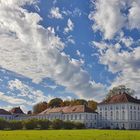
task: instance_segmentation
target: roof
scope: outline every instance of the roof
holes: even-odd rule
[[[13,114],[24,114],[24,113],[20,107],[15,107],[13,108],[9,111],[9,112]]]
[[[11,113],[3,109],[0,109],[0,115],[11,115]]]
[[[98,104],[108,104],[121,103],[128,103],[128,102],[132,103],[136,103],[140,104],[140,100],[135,98],[131,96],[126,93],[121,93],[117,94],[104,101]]]
[[[95,113],[93,110],[88,107],[84,105],[77,105],[75,106],[71,106],[61,107],[49,108],[39,114],[40,115],[52,113],[61,113],[59,112],[64,113],[82,113],[86,112],[91,113]]]

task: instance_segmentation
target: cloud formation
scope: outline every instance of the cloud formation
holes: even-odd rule
[[[55,35],[54,29],[50,27],[46,29],[38,23],[43,19],[36,13],[29,12],[25,9],[23,9],[23,5],[28,3],[32,4],[36,1],[24,0],[25,1],[14,0],[8,1],[0,0],[0,43],[0,65],[1,67],[22,75],[26,77],[30,78],[35,82],[40,82],[44,78],[48,77],[55,81],[58,84],[64,86],[67,90],[72,92],[79,97],[85,98],[89,98],[93,97],[98,98],[98,94],[103,93],[105,88],[102,84],[96,83],[90,79],[90,77],[86,71],[81,68],[81,63],[77,60],[71,58],[64,53],[63,50],[65,46],[59,37]],[[68,21],[68,27],[66,30],[66,32],[72,31],[74,26],[70,18]]]
[[[74,25],[75,24],[71,21],[70,17],[67,22],[67,27],[64,28],[64,33],[69,33],[67,32],[73,31]]]
[[[138,29],[140,26],[140,19],[139,15],[140,11],[139,7],[140,5],[140,1],[138,0],[123,0],[125,1],[119,0],[103,0],[105,1],[99,0],[95,1],[93,0],[92,3],[94,6],[95,10],[94,10],[90,13],[89,18],[94,21],[94,23],[92,27],[94,31],[100,30],[104,35],[104,38],[107,39],[111,39],[123,28],[133,29],[136,28]]]
[[[132,30],[136,28],[138,32],[140,28],[140,19],[139,15],[140,11],[140,1],[138,0],[123,0],[125,1],[117,0],[98,0],[92,2],[92,5],[94,5],[95,10],[90,13],[89,18],[94,21],[94,23],[92,27],[95,32],[98,30],[102,32],[103,34],[102,40],[99,42],[93,41],[93,47],[94,47],[98,50],[98,54],[97,56],[99,60],[99,63],[104,65],[107,66],[107,70],[112,73],[118,75],[116,76],[115,76],[114,80],[112,80],[110,88],[123,84],[135,90],[136,91],[136,95],[140,97],[140,91],[139,87],[140,79],[140,47],[139,40],[133,38],[133,35],[126,35],[124,31],[125,30],[133,31]],[[107,42],[106,38],[110,40],[110,42]]]
[[[59,7],[52,7],[50,11],[49,17],[51,18],[62,19],[63,17],[61,13],[60,14],[60,10]]]

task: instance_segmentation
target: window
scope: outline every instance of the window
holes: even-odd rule
[[[81,121],[81,114],[79,114],[79,118]]]
[[[107,121],[107,112],[105,112],[105,118]]]
[[[119,120],[119,113],[120,112],[116,111],[116,120]]]
[[[75,115],[75,120],[77,120],[77,115]]]
[[[71,120],[73,120],[73,115],[71,115]]]
[[[136,109],[135,105],[134,107],[134,111]]]
[[[96,119],[96,114],[95,116],[95,121]]]
[[[88,115],[86,113],[86,119],[88,119]]]
[[[100,120],[102,120],[102,112],[100,112]]]
[[[130,120],[134,119],[132,117],[132,111],[130,111]]]
[[[111,116],[111,121],[113,118],[113,114],[112,110],[110,114]]]
[[[125,106],[123,104],[122,109],[125,109]]]
[[[136,120],[136,111],[134,111],[134,120]]]
[[[138,112],[138,120],[140,120],[140,112]]]
[[[125,111],[122,111],[122,120],[125,120]]]
[[[67,120],[69,120],[69,115],[67,115]]]

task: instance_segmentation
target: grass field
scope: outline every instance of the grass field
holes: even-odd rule
[[[30,130],[26,131],[22,130],[23,131],[0,131],[0,140],[140,140],[140,131],[128,131],[110,130]]]

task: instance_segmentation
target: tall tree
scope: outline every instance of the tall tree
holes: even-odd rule
[[[134,95],[135,91],[133,89],[129,88],[128,88],[124,85],[120,85],[116,87],[115,87],[109,91],[109,92],[106,97],[106,99],[108,99],[113,96],[120,93],[126,93],[132,96]]]
[[[64,106],[68,106],[71,105],[71,101],[70,100],[66,100],[65,101],[64,100],[62,104],[63,108]]]
[[[51,102],[48,103],[48,107],[61,107],[63,103],[63,100],[59,98],[55,98],[49,101]]]
[[[87,106],[93,110],[96,110],[97,108],[97,102],[96,102],[93,100],[88,100],[88,105]]]
[[[77,105],[87,105],[87,101],[83,99],[73,99],[75,100],[71,100],[71,104],[72,106]]]
[[[47,109],[48,104],[46,103],[48,102],[39,102],[41,103],[37,103],[37,104],[33,106],[33,113],[36,114],[40,113],[46,109]]]

